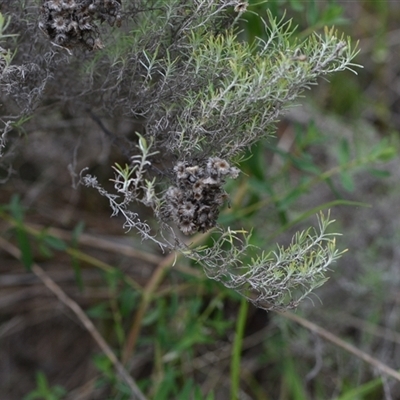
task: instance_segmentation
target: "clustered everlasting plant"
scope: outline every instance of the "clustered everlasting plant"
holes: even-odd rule
[[[129,159],[126,166],[114,165],[114,193],[108,193],[95,176],[80,172],[80,184],[94,188],[108,199],[114,215],[123,215],[126,230],[136,229],[144,238],[155,242],[164,250],[175,249],[203,265],[207,275],[238,291],[261,308],[272,309],[293,307],[314,288],[323,283],[328,266],[340,256],[333,235],[326,232],[330,217],[319,216],[319,230],[311,229],[296,235],[289,247],[248,259],[249,237],[247,233],[219,226],[217,220],[221,207],[229,198],[223,187],[226,180],[237,178],[240,172],[235,164],[246,149],[259,140],[273,135],[275,122],[291,103],[320,76],[352,68],[355,54],[348,39],[338,37],[334,29],[326,29],[322,35],[315,33],[303,41],[294,40],[290,21],[275,20],[269,12],[265,21],[265,38],[250,43],[240,40],[238,24],[249,5],[236,0],[161,0],[125,2],[114,0],[43,0],[40,6],[34,0],[21,2],[6,0],[3,13],[11,17],[8,30],[19,36],[11,38],[2,37],[0,81],[3,99],[7,96],[7,118],[2,117],[2,146],[5,151],[7,135],[20,121],[40,113],[44,103],[69,108],[75,116],[92,116]],[[105,129],[98,115],[110,118],[127,118],[135,127],[137,140],[120,136]],[[213,229],[214,246],[193,248],[187,246],[181,234],[189,235]],[[132,206],[136,201],[151,208],[158,221],[156,229],[141,219]]]

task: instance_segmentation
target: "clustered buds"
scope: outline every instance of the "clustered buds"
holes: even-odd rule
[[[120,27],[121,22],[121,0],[44,0],[41,10],[41,19],[39,26],[50,38],[53,42],[60,46],[69,48],[79,46],[83,46],[90,50],[102,48],[103,46],[99,38],[99,31],[95,21],[103,22],[107,21],[111,27],[115,24]]]
[[[235,167],[231,167],[226,160],[216,157],[211,157],[202,165],[196,165],[186,162],[179,162],[174,166],[175,180],[175,186],[169,187],[164,196],[165,201],[162,213],[162,218],[166,220],[173,220],[181,231],[186,235],[193,234],[197,232],[205,232],[215,226],[219,213],[219,209],[228,198],[228,195],[222,187],[227,177],[235,179],[239,174],[239,169]]]

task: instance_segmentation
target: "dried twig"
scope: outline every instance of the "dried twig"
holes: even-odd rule
[[[379,371],[392,377],[398,381],[400,381],[400,373],[373,357],[352,345],[346,342],[330,332],[319,326],[301,317],[290,312],[281,312],[280,315],[291,320],[296,322],[301,325],[341,348],[352,354],[371,365],[373,367],[378,369]]]
[[[130,388],[132,395],[131,399],[146,400],[146,398],[140,390],[134,380],[129,374],[118,359],[110,347],[101,335],[92,322],[87,316],[80,306],[65,293],[47,274],[38,264],[34,263],[32,266],[32,271],[43,283],[51,292],[53,292],[62,303],[71,309],[87,330],[114,366],[117,372],[120,376]],[[16,247],[0,237],[0,247],[8,253],[19,259],[21,258],[21,251]]]
[[[141,302],[133,320],[126,341],[122,359],[124,364],[126,364],[133,353],[138,339],[142,324],[143,319],[152,299],[154,293],[163,279],[166,273],[175,263],[180,255],[180,253],[171,253],[160,262],[143,290]],[[208,238],[209,234],[205,234],[201,235],[197,235],[192,238],[191,245],[198,245],[207,238]]]

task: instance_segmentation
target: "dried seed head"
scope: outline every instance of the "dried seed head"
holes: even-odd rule
[[[197,232],[205,232],[216,225],[219,212],[219,207],[229,198],[222,186],[224,182],[223,176],[237,177],[239,171],[236,167],[231,167],[227,161],[218,157],[214,157],[209,159],[203,164],[190,164],[187,162],[178,162],[173,168],[176,178],[177,187],[172,186],[166,192],[164,196],[165,202],[161,216],[174,221],[182,232],[187,235]]]
[[[178,211],[178,215],[179,215],[186,218],[193,218],[193,217],[195,214],[196,208],[194,204],[190,202],[186,201],[187,202],[183,202],[183,204],[179,206]]]
[[[189,174],[187,177],[188,182],[193,185],[196,181],[197,182],[198,179],[196,175]]]
[[[169,187],[165,195],[165,197],[168,201],[177,205],[179,204],[179,203],[182,199],[182,194],[181,190],[175,187]]]
[[[67,40],[67,36],[64,33],[60,33],[56,35],[54,40],[56,44],[60,45],[61,46],[65,44]]]
[[[186,168],[186,163],[184,162],[179,162],[175,165],[174,170],[174,171],[178,173],[179,172],[184,172]]]
[[[182,180],[187,178],[188,177],[188,173],[186,171],[186,164],[183,162],[178,162],[174,168],[174,172],[176,173],[176,177],[178,180]]]
[[[239,173],[239,169],[234,167],[230,167],[229,163],[225,160],[218,157],[210,157],[207,161],[199,165],[181,161],[177,163],[173,169],[175,176],[177,187],[173,186],[168,189],[164,196],[165,204],[161,216],[174,221],[178,227],[186,236],[198,232],[205,232],[216,225],[219,212],[219,208],[229,197],[222,187],[225,182],[223,178],[226,176],[231,177],[237,177]]]
[[[61,4],[62,8],[62,9],[66,10],[70,10],[76,8],[77,6],[75,0],[63,0]]]
[[[78,23],[76,21],[72,20],[73,21],[70,21],[66,29],[67,32],[74,31],[76,34],[78,31]]]
[[[186,235],[190,235],[196,233],[197,230],[196,227],[193,222],[192,222],[188,220],[182,220],[179,225],[180,230]]]
[[[54,18],[53,22],[51,25],[55,30],[59,32],[62,31],[66,31],[67,29],[67,22],[65,18],[61,17],[58,17]]]
[[[211,171],[216,171],[218,175],[226,175],[229,171],[230,166],[228,162],[218,157],[213,157],[208,160],[207,165],[208,169]]]
[[[107,21],[111,27],[112,26],[115,24],[116,18],[115,16],[109,16],[107,19]]]
[[[216,161],[215,160],[215,165],[217,169],[218,169],[222,172],[223,172],[227,171],[230,167],[229,163],[224,160],[220,159]]]
[[[215,179],[210,177],[207,178],[203,179],[202,183],[203,181],[204,186],[219,186],[221,183],[221,181]]]
[[[192,189],[194,193],[199,193],[201,194],[204,188],[204,180],[200,178],[193,184]]]
[[[62,1],[60,0],[51,0],[49,1],[44,3],[44,7],[48,9],[49,10],[53,11],[57,11],[57,12],[61,11],[62,7]]]
[[[240,171],[239,169],[235,167],[231,167],[229,171],[229,175],[232,179],[236,179],[239,175]]]
[[[85,41],[88,47],[93,48],[95,43],[95,38],[91,36],[90,36],[86,38]]]
[[[93,50],[101,49],[105,47],[104,46],[100,39],[101,38],[97,38],[96,37],[95,42],[93,46]]]
[[[226,201],[227,201],[229,197],[227,193],[224,191],[219,193],[215,196],[215,201],[218,206],[222,205]]]
[[[234,11],[238,13],[242,13],[246,11],[249,4],[247,3],[249,2],[238,2],[234,8]]]
[[[185,170],[187,173],[194,175],[198,175],[199,171],[200,171],[200,167],[196,165],[197,166],[194,166],[186,167]]]
[[[80,19],[78,19],[78,24],[80,29],[83,30],[92,30],[91,19],[89,16],[82,16],[81,14]]]
[[[110,8],[108,12],[109,15],[112,16],[116,16],[117,12],[117,9],[115,8]]]
[[[200,192],[196,192],[194,193],[193,194],[193,199],[197,201],[197,202],[201,200],[203,198],[203,194]]]
[[[99,38],[100,33],[95,21],[108,21],[109,25],[114,25],[118,18],[120,26],[121,17],[120,13],[121,5],[120,1],[111,0],[106,3],[102,0],[43,0],[43,5],[41,8],[41,19],[39,23],[39,28],[48,35],[51,40],[60,45],[70,48],[80,46],[90,50],[99,49],[103,47],[102,43]],[[66,34],[66,38],[62,37],[55,38],[60,33]]]

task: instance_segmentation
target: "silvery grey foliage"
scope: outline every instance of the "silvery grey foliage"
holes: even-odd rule
[[[325,274],[329,266],[343,254],[336,249],[335,237],[338,233],[327,233],[327,228],[334,221],[320,213],[318,220],[318,229],[311,228],[296,234],[287,248],[278,246],[277,251],[266,253],[260,250],[256,256],[246,261],[246,254],[252,246],[249,243],[250,235],[240,235],[241,232],[233,232],[229,229],[222,233],[215,243],[214,247],[201,249],[197,251],[186,251],[187,256],[201,263],[208,277],[221,282],[227,287],[234,289],[246,297],[256,306],[268,310],[280,310],[296,308],[299,303],[315,289],[327,281]]]
[[[93,175],[82,171],[80,183],[97,191],[108,199],[113,215],[124,216],[126,230],[136,229],[144,239],[152,240],[164,250],[176,249],[202,264],[209,277],[237,290],[259,306],[270,309],[294,306],[315,287],[324,281],[324,273],[338,255],[333,237],[325,232],[331,220],[320,215],[320,230],[297,234],[287,249],[279,248],[277,252],[248,259],[248,233],[218,226],[219,209],[230,200],[223,186],[227,180],[237,178],[239,171],[235,164],[242,153],[254,143],[273,134],[275,122],[303,91],[316,83],[318,77],[352,68],[355,54],[348,39],[329,29],[300,41],[294,39],[290,21],[278,20],[269,13],[265,24],[266,37],[249,44],[238,39],[238,22],[248,3],[235,0],[163,0],[124,2],[113,0],[43,0],[40,6],[28,0],[30,7],[23,9],[21,2],[6,1],[12,34],[19,34],[16,41],[5,41],[0,55],[3,67],[0,78],[0,86],[16,98],[9,108],[9,118],[2,120],[3,140],[9,128],[27,116],[40,113],[40,101],[54,102],[58,107],[67,107],[77,117],[100,115],[112,119],[124,118],[130,120],[136,131],[136,140],[105,131],[127,156],[127,165],[114,164],[114,193],[108,192]],[[189,235],[214,229],[214,246],[207,248],[187,248],[181,234]],[[133,210],[134,203],[141,203],[151,209],[158,222],[156,227],[145,221]],[[9,67],[24,71],[13,78],[6,72]],[[17,85],[24,80],[29,82],[19,94]],[[17,18],[29,9],[24,18]],[[12,61],[10,55],[17,50]]]

